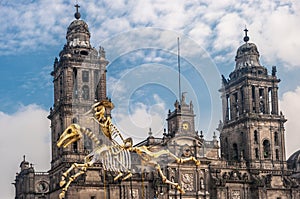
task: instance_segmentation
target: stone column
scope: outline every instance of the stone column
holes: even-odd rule
[[[235,101],[234,97],[231,93],[229,97],[230,99],[230,117],[232,121],[236,116]]]
[[[254,98],[255,104],[255,113],[259,113],[259,88],[257,87],[255,87],[255,100]]]
[[[226,122],[228,119],[228,107],[227,98],[225,93],[223,89],[221,96],[222,102],[223,121]]]
[[[237,98],[238,104],[238,115],[236,116],[239,116],[243,114],[242,98],[241,91],[242,93],[242,91],[241,87],[240,89],[238,89],[237,97],[238,99]]]
[[[267,86],[265,89],[265,114],[270,114],[269,99],[269,89]]]
[[[251,86],[247,85],[249,86],[244,87],[244,108],[246,112],[247,113],[251,112],[252,108],[252,101],[251,90]]]
[[[275,87],[275,85],[272,89],[272,114],[278,115],[278,87]]]
[[[268,114],[269,109],[268,106],[269,108],[268,103],[268,88],[266,87],[264,87],[264,91],[263,96],[264,100],[263,98],[264,106],[264,114]]]

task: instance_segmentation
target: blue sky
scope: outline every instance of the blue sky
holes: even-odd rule
[[[227,77],[234,68],[234,59],[237,48],[241,45],[245,26],[249,29],[250,42],[257,44],[260,55],[260,62],[270,70],[273,65],[277,66],[278,76],[281,80],[279,92],[280,108],[288,120],[286,124],[286,139],[287,157],[300,147],[296,137],[300,124],[298,120],[300,109],[300,83],[299,79],[300,71],[300,31],[299,20],[300,1],[284,0],[249,1],[232,0],[216,1],[202,0],[180,1],[153,0],[127,1],[123,0],[107,1],[79,1],[82,18],[88,23],[91,34],[91,43],[98,49],[100,45],[104,47],[110,64],[108,68],[108,93],[116,105],[114,112],[115,122],[125,134],[131,135],[138,140],[146,136],[150,126],[158,137],[166,126],[165,119],[168,109],[173,109],[173,103],[178,96],[177,75],[177,37],[180,37],[181,52],[182,90],[187,92],[187,99],[193,101],[197,117],[197,130],[203,130],[209,140],[221,117],[221,103],[219,99],[220,73]],[[49,122],[46,117],[53,102],[52,79],[50,75],[54,59],[63,47],[67,28],[73,19],[75,1],[26,0],[16,1],[2,0],[0,4],[0,73],[2,77],[0,81],[0,126],[2,130],[0,137],[0,158],[5,161],[0,174],[3,178],[0,183],[0,198],[14,198],[14,189],[11,184],[24,154],[30,162],[34,163],[36,170],[47,171],[50,166],[50,139]]]

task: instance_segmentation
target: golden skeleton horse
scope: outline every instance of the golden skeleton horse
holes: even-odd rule
[[[62,187],[62,191],[59,195],[60,199],[64,198],[67,191],[71,183],[79,176],[85,173],[88,168],[92,166],[96,162],[102,163],[104,170],[117,172],[117,174],[114,178],[115,181],[119,179],[125,180],[133,176],[130,170],[131,165],[130,152],[138,154],[145,165],[152,165],[158,172],[162,179],[163,183],[169,184],[175,186],[181,193],[185,193],[178,183],[170,181],[163,173],[160,166],[156,160],[158,158],[163,155],[168,155],[174,158],[177,163],[180,164],[185,162],[192,161],[197,165],[200,165],[200,161],[193,157],[183,158],[179,158],[168,150],[161,150],[157,152],[150,151],[148,146],[134,147],[131,138],[124,139],[116,127],[112,124],[110,116],[106,115],[106,110],[114,108],[112,102],[105,100],[94,104],[89,112],[93,112],[93,118],[100,126],[101,130],[106,137],[112,142],[112,146],[100,145],[100,141],[96,137],[94,133],[87,129],[76,124],[71,124],[62,134],[57,142],[57,146],[59,147],[63,146],[65,148],[71,144],[81,139],[84,133],[93,141],[96,146],[91,153],[84,158],[84,163],[74,163],[67,171],[62,174],[60,185]],[[76,168],[79,170],[73,175],[69,176],[69,173]],[[118,135],[122,142],[120,145],[115,139]]]

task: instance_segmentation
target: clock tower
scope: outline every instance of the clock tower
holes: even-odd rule
[[[169,111],[167,120],[168,124],[168,128],[169,134],[170,134],[174,137],[176,135],[194,135],[196,134],[195,129],[195,124],[194,119],[195,121],[195,116],[193,108],[193,104],[191,100],[189,104],[186,103],[186,100],[185,93],[183,93],[180,102],[176,101],[174,104],[175,109],[173,112]]]

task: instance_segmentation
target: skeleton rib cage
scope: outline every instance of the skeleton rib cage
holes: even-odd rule
[[[98,145],[91,153],[86,156],[86,162],[90,161],[91,164],[97,163],[101,163],[104,169],[107,171],[119,173],[126,173],[130,172],[131,168],[131,156],[130,151],[125,149],[114,140],[112,140],[114,144],[112,145],[99,145],[100,141],[96,138],[95,134],[88,129],[83,127],[79,127],[80,131],[81,132],[85,134],[91,139],[93,140],[96,145]],[[112,137],[115,137],[119,135],[119,130],[112,124],[110,124],[110,129]]]
[[[110,145],[112,146],[107,146],[107,150],[100,152],[102,153],[96,154],[95,155],[99,157],[96,157],[96,160],[99,160],[102,165],[104,170],[114,172],[120,172],[125,173],[130,171],[131,169],[131,156],[129,151],[128,150],[120,149],[122,148],[118,145]],[[97,149],[96,151],[92,152],[93,153],[97,153]]]

